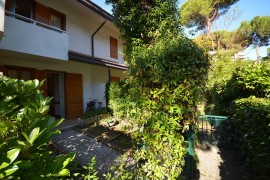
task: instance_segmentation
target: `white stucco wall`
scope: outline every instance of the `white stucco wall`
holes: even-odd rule
[[[63,60],[68,60],[68,34],[60,32],[42,27],[33,23],[29,23],[15,18],[14,17],[6,16],[5,19],[5,35],[2,40],[0,44],[0,49],[15,51],[19,52],[47,57]]]
[[[5,13],[5,0],[0,0],[0,41],[1,39],[4,31],[4,27]]]
[[[95,39],[95,55],[102,58],[107,59],[120,63],[124,63],[123,58],[122,51],[123,53],[123,46],[122,41],[120,38],[120,34],[110,29],[109,23],[112,23],[110,22],[106,22],[108,23],[104,25],[104,28],[100,29],[100,31],[96,34]],[[117,59],[110,57],[110,36],[116,39],[117,39],[118,51],[118,59]]]
[[[66,15],[66,30],[69,36],[69,50],[74,51],[88,55],[92,56],[91,36],[96,30],[104,21],[104,18],[94,12],[80,3],[76,1],[66,1],[64,4],[63,1],[47,0],[39,0],[37,1],[47,6],[55,9]],[[123,49],[122,40],[119,38],[120,34],[117,29],[113,27],[112,22],[107,20],[106,24],[98,31],[94,37],[94,53],[96,57],[102,58],[113,61],[118,62],[123,62],[123,58],[122,53]],[[118,59],[110,58],[110,36],[114,37],[114,38],[118,39],[118,48],[119,52],[118,55]]]

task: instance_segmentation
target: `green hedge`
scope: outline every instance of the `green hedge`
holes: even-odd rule
[[[243,98],[247,98],[251,96],[255,96],[261,98],[270,97],[270,62],[264,62],[261,64],[254,63],[244,67],[238,68],[234,71],[232,76],[223,86],[219,86],[215,90],[216,93],[215,98],[215,111],[220,115],[232,115],[232,109],[233,101],[239,99]]]
[[[239,99],[234,102],[233,109],[233,115],[223,126],[223,140],[227,141],[229,140],[240,153],[245,161],[245,164],[250,171],[253,179],[266,179],[270,177],[270,112],[270,99],[264,98],[257,98],[253,96],[248,98]]]

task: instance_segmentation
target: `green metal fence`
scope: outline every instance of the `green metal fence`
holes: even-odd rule
[[[186,164],[185,168],[186,176],[187,179],[196,179],[195,176],[194,172],[195,168],[195,143],[196,135],[194,130],[194,126],[191,126],[190,124],[189,129],[187,136],[188,146],[187,151]],[[205,134],[203,133],[209,134],[211,138],[210,138],[212,142],[212,132],[218,128],[224,120],[225,121],[228,117],[226,116],[204,115],[199,115],[197,119],[197,125],[199,126],[199,130],[198,134]]]
[[[199,125],[199,130],[205,131],[209,131],[210,130],[211,132],[215,129],[220,126],[222,122],[226,120],[229,117],[225,116],[221,116],[209,115],[199,115],[197,119],[198,127]]]

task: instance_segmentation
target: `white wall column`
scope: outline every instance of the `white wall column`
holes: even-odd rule
[[[5,13],[5,1],[7,0],[0,0],[0,42],[2,38],[4,33],[4,27]]]

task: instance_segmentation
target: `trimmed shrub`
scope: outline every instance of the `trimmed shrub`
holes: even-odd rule
[[[215,111],[220,115],[232,115],[232,110],[233,101],[239,99],[243,98],[247,98],[251,96],[255,96],[261,98],[270,97],[270,62],[264,62],[261,64],[253,63],[253,64],[239,68],[234,71],[232,76],[223,87],[219,87],[217,90],[217,94],[215,97]]]
[[[227,121],[223,125],[222,137],[223,137],[222,141],[226,141],[232,144],[239,152],[245,160],[245,164],[252,173],[252,179],[265,179],[269,178],[270,174],[270,114],[270,99],[262,98],[257,98],[253,96],[248,98],[239,99],[234,102],[233,109],[233,116]]]

